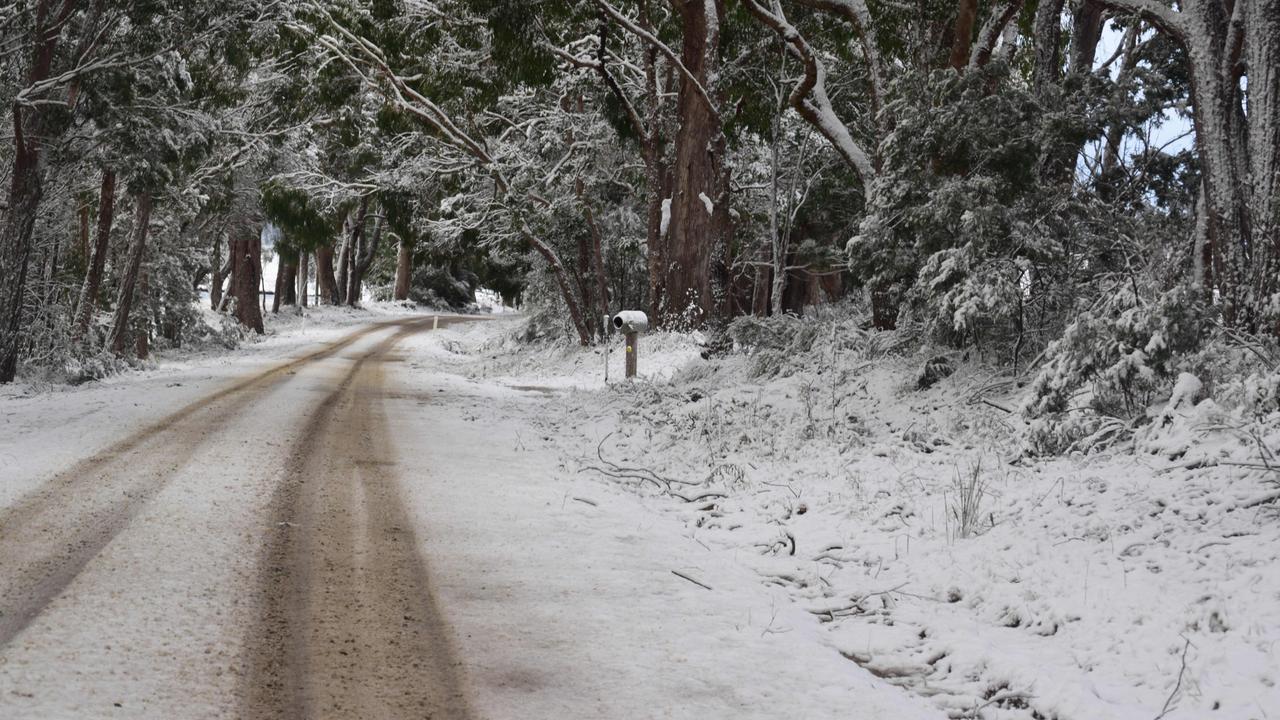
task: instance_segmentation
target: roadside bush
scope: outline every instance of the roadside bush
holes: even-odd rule
[[[447,268],[436,266],[425,266],[416,269],[411,277],[409,295],[410,299],[419,304],[434,307],[446,306],[455,309],[461,309],[475,303],[475,291],[478,280],[473,272],[461,271],[456,275]]]
[[[1093,308],[1082,312],[1046,350],[1045,362],[1033,382],[1022,412],[1034,421],[1028,438],[1032,451],[1043,454],[1059,453],[1090,438],[1097,440],[1120,435],[1123,430],[1141,421],[1152,403],[1167,397],[1179,372],[1196,365],[1196,354],[1212,327],[1213,311],[1197,289],[1181,286],[1144,301],[1131,289],[1122,289]]]

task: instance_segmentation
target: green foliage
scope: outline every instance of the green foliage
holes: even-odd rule
[[[332,241],[337,225],[336,214],[325,210],[303,190],[288,187],[278,181],[266,183],[261,190],[261,206],[266,219],[280,228],[292,249],[309,252]]]
[[[894,84],[887,110],[897,121],[880,148],[884,169],[873,185],[869,210],[847,248],[850,266],[863,285],[888,291],[901,305],[904,316],[922,323],[933,337],[955,345],[994,343],[1005,351],[1026,341],[1029,316],[1051,321],[1070,306],[1061,296],[1084,275],[1110,270],[1119,258],[1107,258],[1108,245],[1097,243],[1099,227],[1115,220],[1110,210],[1045,173],[1058,146],[1077,144],[1100,130],[1096,110],[1080,100],[1038,97],[1010,79],[1008,66],[997,62],[961,75],[948,70],[902,77]]]

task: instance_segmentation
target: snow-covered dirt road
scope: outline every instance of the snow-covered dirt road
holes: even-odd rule
[[[935,718],[939,711],[862,671],[828,647],[804,612],[775,604],[750,571],[709,560],[705,549],[682,535],[677,524],[621,493],[606,494],[563,469],[553,440],[536,430],[544,390],[470,381],[439,368],[429,318],[402,318],[365,326],[273,360],[249,354],[238,366],[202,365],[63,392],[0,400],[0,718]]]

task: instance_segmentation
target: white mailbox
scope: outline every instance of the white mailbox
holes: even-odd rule
[[[632,378],[637,374],[638,336],[649,329],[649,323],[646,313],[639,311],[621,311],[613,317],[612,323],[614,328],[624,333],[626,346],[625,367],[625,377]]]
[[[613,316],[613,324],[616,329],[628,334],[635,333],[642,333],[647,331],[649,327],[649,321],[646,314],[641,311],[622,311]]]

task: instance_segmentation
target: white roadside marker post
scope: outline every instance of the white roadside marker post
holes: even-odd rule
[[[433,325],[432,329],[436,330],[438,329],[439,321],[439,316],[434,314],[433,319]]]
[[[648,330],[649,325],[647,315],[640,311],[622,311],[613,317],[613,326],[624,333],[626,347],[625,368],[625,377],[629,379],[634,378],[637,372],[638,357],[638,341],[639,335]]]

